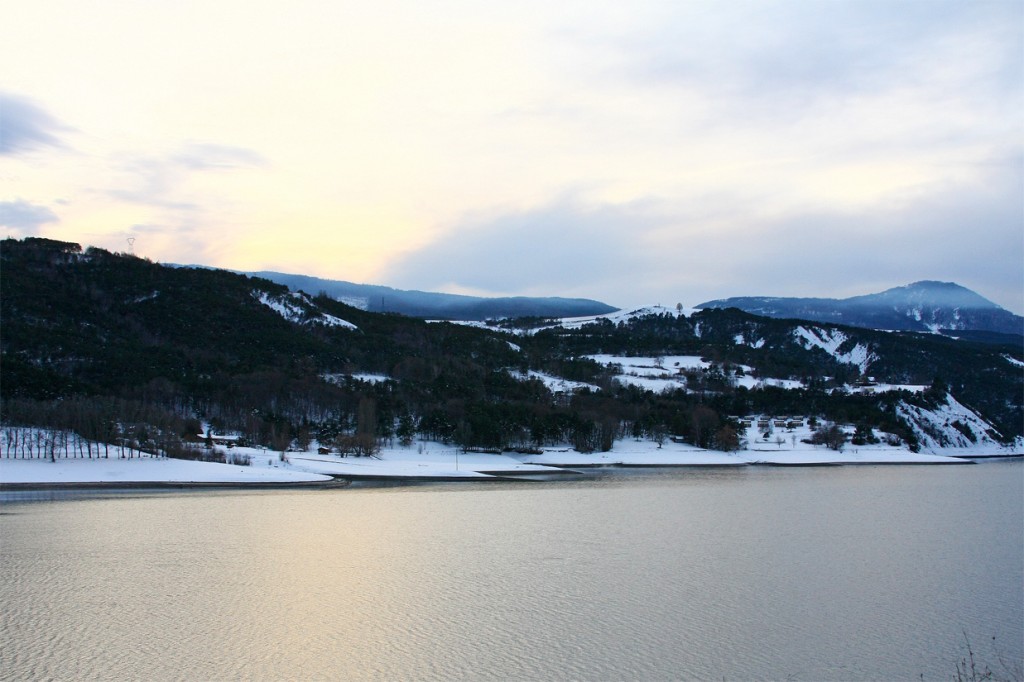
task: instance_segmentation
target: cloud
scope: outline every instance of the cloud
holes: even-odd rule
[[[632,82],[712,89],[717,95],[736,94],[751,102],[789,102],[827,95],[848,99],[861,93],[905,85],[916,85],[940,72],[960,75],[965,67],[982,69],[1004,88],[1019,83],[1020,63],[1019,7],[1013,3],[965,3],[953,0],[899,3],[871,1],[787,2],[753,2],[737,4],[677,3],[658,22],[646,21],[638,31],[619,27],[603,41],[618,53],[622,75]],[[962,63],[950,63],[949,57],[960,57]]]
[[[968,287],[1019,314],[1024,311],[1024,238],[1024,222],[1020,209],[1022,177],[1019,172],[986,174],[975,182],[959,184],[945,183],[868,210],[845,212],[824,210],[786,215],[766,227],[771,239],[763,239],[756,258],[748,257],[743,274],[747,294],[824,295],[851,295],[871,292],[924,279],[951,280]]]
[[[264,165],[266,161],[262,155],[250,149],[209,143],[186,143],[173,153],[157,156],[134,156],[123,159],[120,164],[120,172],[127,176],[127,180],[107,192],[109,197],[122,201],[180,211],[194,211],[200,208],[194,201],[184,199],[183,187],[192,175],[198,173],[233,170]]]
[[[568,198],[534,209],[465,220],[427,247],[408,254],[390,266],[384,276],[386,281],[413,286],[451,290],[544,295],[586,289],[598,281],[641,267],[643,260],[639,253],[644,232],[658,224],[659,216],[641,203],[620,206],[608,205],[587,206]]]
[[[48,207],[32,204],[22,199],[0,202],[0,226],[11,228],[18,231],[23,236],[36,235],[41,225],[59,221],[59,217]]]
[[[57,135],[69,129],[29,99],[0,91],[0,156],[11,156],[45,147],[64,148],[64,144]]]
[[[263,156],[252,150],[238,147],[206,143],[191,143],[185,145],[180,151],[170,157],[170,163],[191,170],[223,170],[243,167],[264,165],[266,161]]]
[[[817,296],[840,297],[870,293],[924,279],[955,280],[1019,314],[1024,306],[1020,289],[1024,278],[1024,250],[1019,188],[1024,182],[1017,158],[981,169],[969,181],[937,183],[865,206],[789,206],[769,213],[757,210],[759,198],[749,192],[713,193],[670,199],[650,198],[620,205],[565,199],[532,209],[460,221],[435,242],[406,255],[380,275],[382,283],[405,287],[487,294],[553,295],[595,298],[621,307],[653,303],[694,305],[705,300],[743,295]]]

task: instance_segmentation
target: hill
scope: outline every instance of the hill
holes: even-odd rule
[[[777,318],[800,319],[841,324],[875,329],[936,332],[959,336],[964,335],[980,340],[1024,343],[1024,317],[1013,314],[974,292],[955,283],[921,281],[906,286],[893,288],[879,293],[842,299],[808,298],[740,297],[709,301],[701,304],[696,308],[735,308],[759,315]]]
[[[659,307],[570,320],[542,318],[459,324],[370,312],[261,278],[222,270],[162,266],[137,257],[50,239],[0,241],[0,416],[5,426],[38,426],[72,431],[87,439],[180,455],[202,426],[237,435],[238,441],[280,450],[315,440],[339,451],[370,453],[382,443],[421,437],[474,448],[534,450],[542,446],[568,444],[582,452],[605,450],[621,437],[664,440],[668,435],[701,448],[743,448],[741,416],[793,415],[846,425],[863,439],[884,437],[909,448],[994,448],[1017,442],[1024,429],[1024,355],[1019,347],[986,345],[929,334],[881,332],[840,325],[772,319],[732,309],[706,309],[687,315]]]
[[[569,317],[604,314],[615,311],[614,307],[595,300],[552,297],[482,297],[395,289],[384,286],[363,284],[269,271],[245,273],[285,285],[294,291],[323,294],[352,306],[372,312],[389,312],[427,319],[474,320],[535,316],[552,317]]]

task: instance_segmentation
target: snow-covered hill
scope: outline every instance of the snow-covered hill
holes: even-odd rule
[[[766,297],[738,297],[708,301],[700,304],[697,308],[737,308],[753,314],[776,318],[800,319],[877,329],[938,332],[945,331],[978,331],[1018,335],[1024,334],[1024,318],[1008,311],[971,290],[952,282],[921,281],[878,293],[842,299]]]
[[[922,451],[948,453],[952,450],[968,451],[973,454],[1005,454],[1009,452],[1024,453],[1024,438],[1017,438],[1013,444],[1007,446],[1000,443],[993,437],[994,427],[972,410],[960,403],[952,395],[947,395],[943,403],[932,409],[924,408],[902,402],[897,407],[898,414],[911,428],[917,437]]]

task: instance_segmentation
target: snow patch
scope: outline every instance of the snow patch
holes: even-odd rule
[[[514,370],[509,370],[510,375],[521,381],[526,381],[530,379],[536,379],[541,381],[550,392],[555,393],[571,393],[580,390],[588,389],[596,392],[600,389],[595,385],[569,380],[552,375],[532,370],[525,373]]]
[[[282,317],[288,321],[300,325],[303,321],[305,310],[301,307],[289,299],[295,295],[272,296],[264,292],[259,292],[256,297],[259,302],[275,311]]]
[[[834,329],[830,330],[817,327],[808,328],[803,326],[799,326],[794,329],[793,333],[798,343],[807,348],[820,348],[842,363],[857,366],[862,374],[866,373],[868,368],[877,358],[864,344],[858,343],[847,352],[840,352],[839,349],[848,339],[847,335],[841,331]]]
[[[789,379],[767,378],[756,378],[748,374],[747,376],[737,377],[735,379],[736,386],[741,386],[750,389],[773,387],[789,390],[797,390],[806,388],[806,386],[802,381]]]
[[[374,384],[385,382],[391,380],[387,375],[371,373],[354,373],[350,374],[344,373],[334,373],[332,374],[322,374],[321,378],[330,383],[338,385],[344,385],[348,379]]]
[[[341,327],[354,330],[358,328],[354,324],[329,314],[325,313],[321,313],[321,316],[312,320],[312,323],[317,324],[322,324],[331,327]]]
[[[735,345],[746,345],[752,347],[750,348],[759,349],[765,345],[765,338],[757,338],[756,340],[748,341],[746,335],[742,333],[737,333],[734,337],[734,341]]]
[[[659,377],[677,374],[681,371],[693,369],[704,369],[710,367],[711,363],[698,356],[681,355],[677,356],[666,355],[653,357],[635,356],[621,356],[606,354],[593,354],[586,357],[605,366],[610,365],[620,365],[624,371],[638,376]]]
[[[252,293],[259,302],[273,310],[286,320],[295,324],[318,324],[330,327],[340,327],[353,330],[357,329],[356,325],[335,316],[322,312],[303,292],[296,292],[275,296],[261,291]]]
[[[1015,366],[1024,368],[1024,362],[1004,353],[1003,358],[1005,359],[1011,364]]]

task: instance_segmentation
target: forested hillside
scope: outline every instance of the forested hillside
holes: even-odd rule
[[[759,317],[735,310],[703,310],[688,317],[662,308],[572,324],[536,319],[468,326],[363,311],[332,299],[295,292],[267,280],[209,268],[169,268],[135,257],[47,239],[0,242],[0,415],[4,424],[49,426],[107,442],[128,441],[143,448],[175,454],[207,424],[218,431],[236,432],[249,442],[281,450],[312,439],[355,452],[370,453],[384,440],[411,441],[416,435],[473,447],[526,449],[565,442],[581,450],[607,449],[620,436],[660,439],[670,435],[701,446],[728,449],[740,447],[734,418],[752,414],[800,414],[894,434],[913,449],[918,439],[905,420],[906,405],[938,405],[950,394],[988,421],[992,437],[1006,442],[1021,434],[1024,420],[1021,348],[967,343],[933,335],[899,334]],[[673,382],[653,391],[621,379],[621,370],[603,356],[702,357],[699,367],[666,367]],[[927,390],[900,390],[903,385],[926,385]],[[893,388],[864,390],[883,381]]]

